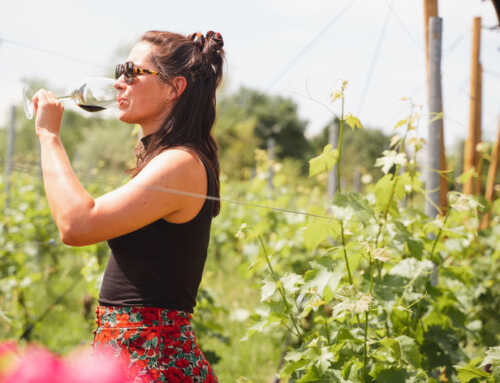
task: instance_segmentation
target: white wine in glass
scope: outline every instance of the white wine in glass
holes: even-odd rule
[[[72,89],[67,95],[58,97],[60,101],[71,100],[79,107],[89,112],[97,112],[108,108],[116,104],[118,93],[114,86],[116,80],[110,78],[100,77],[89,77],[78,87]],[[32,119],[34,114],[34,106],[32,100],[32,98],[37,91],[28,86],[23,86],[23,102],[25,114],[28,119]]]

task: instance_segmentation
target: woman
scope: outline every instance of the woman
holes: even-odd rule
[[[138,381],[189,382],[218,382],[197,344],[190,323],[207,252],[211,220],[220,211],[219,201],[195,196],[219,196],[219,168],[216,144],[210,132],[215,119],[215,91],[221,80],[224,54],[222,35],[210,31],[204,36],[198,32],[187,37],[169,32],[150,31],[146,33],[132,49],[126,63],[116,67],[119,117],[123,122],[140,124],[144,135],[136,149],[137,165],[131,172],[133,178],[125,185],[96,199],[92,198],[82,186],[72,170],[59,136],[63,107],[52,93],[42,90],[35,95],[36,133],[40,141],[44,184],[50,208],[64,243],[73,246],[83,246],[106,240],[111,248],[111,254],[102,283],[97,310],[98,325],[94,339],[94,347],[111,347],[116,354],[126,358],[131,376]]]

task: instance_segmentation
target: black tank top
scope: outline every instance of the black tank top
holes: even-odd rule
[[[104,275],[98,301],[102,305],[149,306],[193,312],[207,254],[212,216],[212,200],[206,200],[196,217],[186,223],[176,224],[160,219],[133,232],[107,241],[111,251],[110,257]],[[207,172],[207,195],[212,195],[215,191],[213,176],[205,159],[200,156]]]

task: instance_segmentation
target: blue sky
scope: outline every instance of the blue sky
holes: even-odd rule
[[[0,16],[0,38],[7,40],[0,44],[0,67],[4,76],[0,90],[0,125],[6,122],[6,107],[20,99],[20,78],[34,76],[43,77],[56,87],[63,88],[87,75],[98,75],[110,72],[113,57],[118,47],[132,43],[146,30],[159,29],[185,33],[212,29],[223,33],[227,55],[227,91],[233,91],[242,85],[293,98],[298,103],[301,117],[309,121],[308,134],[314,134],[322,128],[331,115],[322,104],[326,104],[336,112],[338,106],[329,104],[330,94],[337,88],[340,80],[349,81],[345,110],[359,116],[364,124],[381,128],[386,131],[408,112],[402,97],[410,97],[418,104],[426,104],[424,38],[422,0],[311,0],[197,1],[174,2],[164,1],[61,1],[16,0],[4,2]],[[440,14],[443,18],[444,38],[443,79],[446,143],[451,146],[466,135],[469,109],[468,96],[470,64],[471,25],[474,16],[482,16],[484,26],[497,25],[492,4],[488,1],[474,0],[440,0]],[[500,32],[483,29],[481,59],[484,68],[483,139],[495,139],[500,109]],[[10,40],[63,55],[48,54],[13,44]],[[291,61],[305,46],[310,48],[290,66]],[[331,22],[332,26],[317,38],[318,32]],[[370,68],[374,71],[367,81]],[[425,138],[425,127],[420,132]],[[375,56],[376,46],[381,48]]]

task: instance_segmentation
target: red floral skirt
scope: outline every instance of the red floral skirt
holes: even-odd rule
[[[194,333],[190,322],[191,314],[183,311],[151,307],[131,306],[98,306],[96,311],[97,315],[97,328],[95,332],[93,345],[96,350],[102,348],[107,350],[112,349],[115,356],[123,358],[128,366],[129,376],[132,382],[205,383],[217,383],[217,379],[205,357],[197,345]]]

